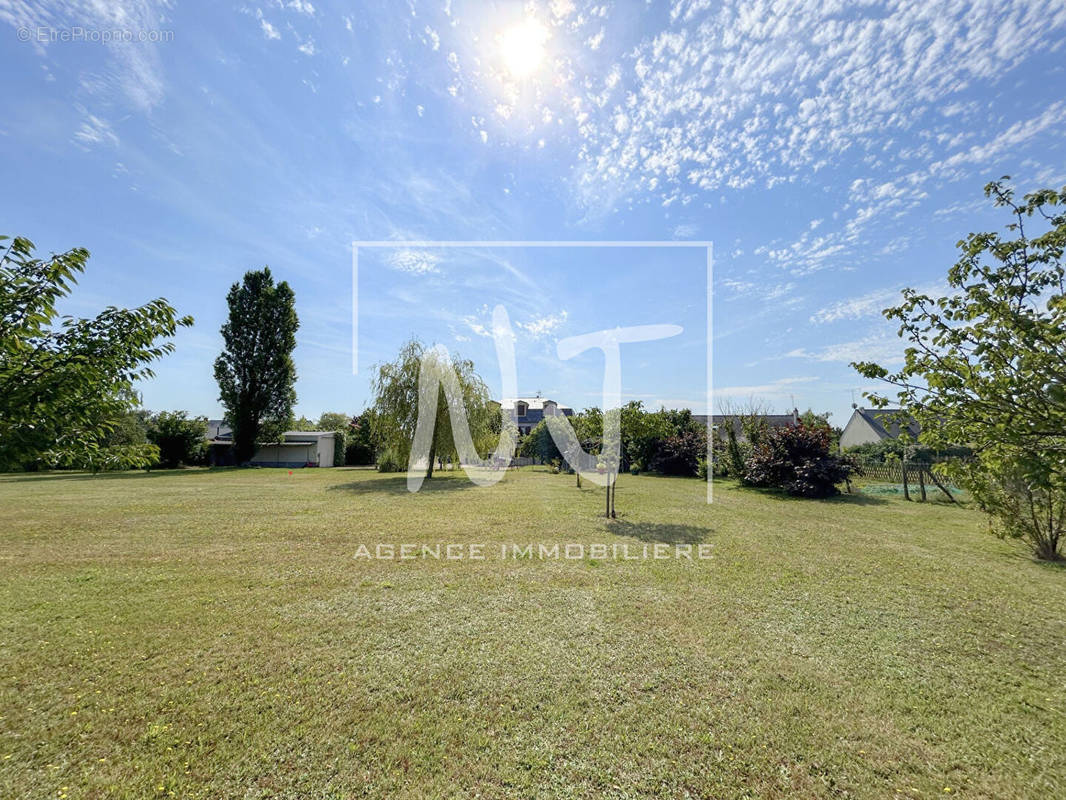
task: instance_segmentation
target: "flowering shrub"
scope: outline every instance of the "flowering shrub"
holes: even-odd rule
[[[706,457],[707,443],[706,433],[702,429],[685,431],[677,435],[667,437],[660,442],[650,468],[665,475],[696,476],[700,459]]]
[[[752,486],[782,489],[794,496],[821,498],[839,494],[838,485],[857,470],[853,460],[833,454],[830,447],[830,430],[823,428],[814,428],[800,424],[770,430],[754,449],[745,466],[744,482]]]

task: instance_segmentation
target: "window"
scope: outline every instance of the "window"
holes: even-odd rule
[[[516,405],[516,415],[520,417],[526,416],[528,411],[528,404],[524,402],[518,402]]]

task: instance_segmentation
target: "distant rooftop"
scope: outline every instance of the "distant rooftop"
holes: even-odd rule
[[[552,404],[561,409],[569,409],[570,407],[561,404],[548,398],[540,397],[518,397],[514,398],[504,398],[501,404],[502,408],[510,410],[515,408],[518,403],[525,403],[529,410],[543,410],[546,404]]]

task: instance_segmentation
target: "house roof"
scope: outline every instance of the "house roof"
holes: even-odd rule
[[[693,414],[691,419],[705,426],[709,422],[714,426],[722,426],[732,421],[735,429],[739,432],[742,426],[743,420],[746,415],[740,414],[717,414],[711,415]],[[795,422],[794,414],[765,414],[767,415],[755,415],[770,427],[787,427]]]
[[[286,431],[282,434],[283,442],[264,443],[272,446],[280,444],[285,445],[310,444],[320,439],[331,438],[335,435],[333,431]],[[232,430],[221,420],[209,420],[207,442],[217,444],[232,444]]]
[[[501,404],[502,409],[513,410],[519,402],[526,403],[528,411],[532,411],[543,410],[545,406],[550,404],[556,406],[558,409],[572,411],[571,407],[562,404],[549,398],[539,397],[518,397],[516,398],[504,398]]]
[[[855,413],[861,416],[874,430],[882,438],[897,438],[900,434],[900,426],[899,419],[893,419],[900,414],[906,425],[907,432],[913,437],[917,437],[920,432],[920,427],[914,419],[898,408],[865,409],[860,407],[856,409]]]
[[[514,409],[518,403],[525,403],[530,410],[542,410],[546,404],[553,404],[557,406],[560,404],[547,398],[537,397],[519,397],[515,398],[504,398],[501,404],[504,409]]]

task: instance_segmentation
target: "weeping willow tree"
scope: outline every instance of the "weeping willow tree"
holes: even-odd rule
[[[500,424],[500,410],[491,400],[487,385],[477,373],[472,361],[455,355],[447,358],[437,348],[427,348],[420,340],[412,339],[404,344],[395,360],[377,365],[372,384],[374,396],[373,437],[376,450],[384,455],[379,460],[379,466],[386,464],[397,469],[408,463],[419,417],[420,381],[428,375],[437,392],[433,428],[425,477],[432,477],[435,463],[444,461],[459,462],[459,454],[453,433],[451,416],[443,383],[446,371],[454,370],[474,447],[481,456],[492,450],[499,438]]]

